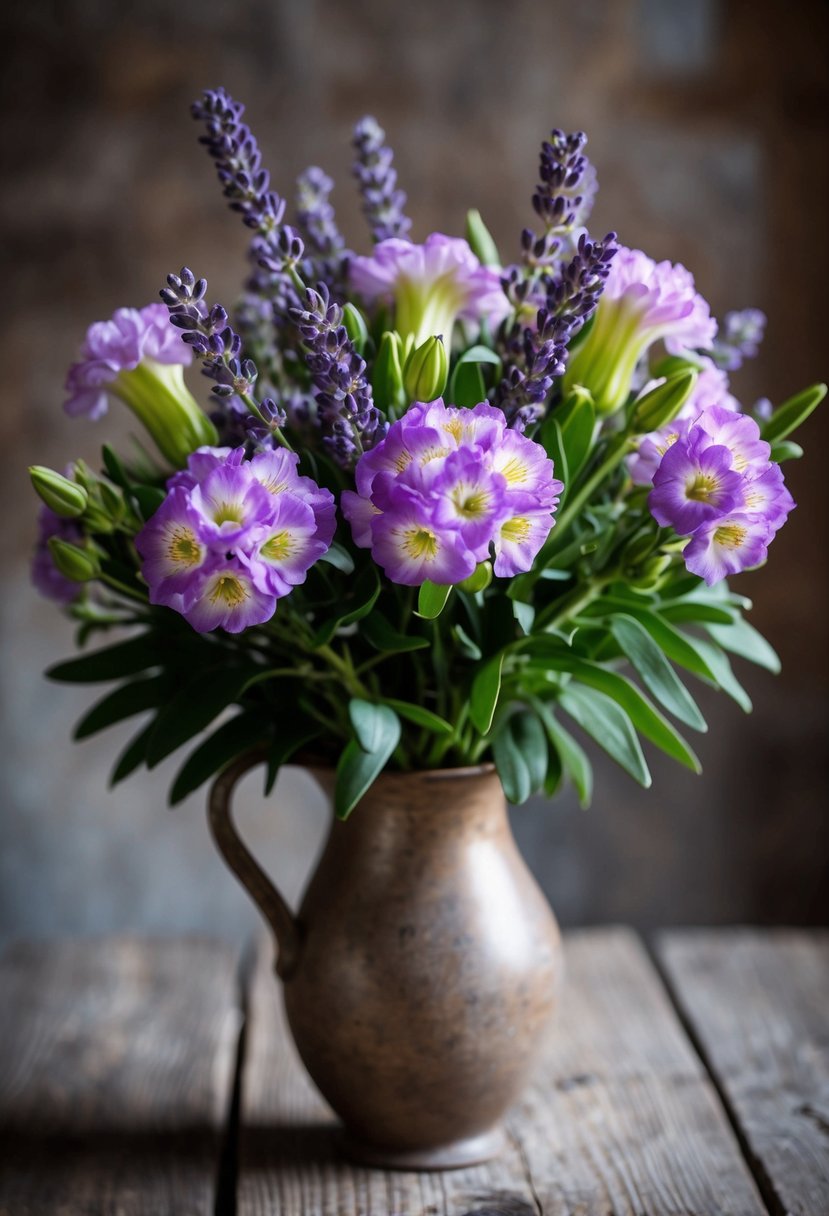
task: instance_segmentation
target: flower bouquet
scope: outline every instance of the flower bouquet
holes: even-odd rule
[[[719,328],[688,270],[585,230],[598,183],[581,135],[555,131],[542,146],[533,220],[506,266],[477,212],[469,212],[465,239],[436,234],[414,243],[385,133],[368,117],[355,128],[355,172],[374,248],[352,253],[336,224],[328,176],[312,167],[299,178],[294,221],[289,225],[239,105],[220,88],[192,107],[225,196],[251,232],[249,277],[233,315],[208,298],[207,282],[186,268],[168,276],[159,302],[93,324],[67,380],[67,412],[95,419],[117,398],[134,413],[153,443],[124,456],[105,445],[98,471],[79,461],[62,474],[36,466],[31,476],[42,501],[34,580],[79,622],[79,642],[118,629],[119,641],[51,668],[55,681],[119,682],[77,725],[78,739],[125,719],[148,715],[113,768],[113,783],[195,741],[172,783],[173,804],[216,775],[214,829],[233,866],[253,889],[278,934],[292,1026],[309,1069],[351,1128],[384,1161],[467,1161],[492,1149],[485,1137],[530,1063],[521,1055],[493,1105],[482,1096],[499,1088],[485,1064],[480,1094],[458,1064],[459,1106],[478,1113],[463,1125],[429,1123],[423,1044],[411,1061],[410,1090],[425,1093],[397,1127],[392,1101],[363,1117],[325,1047],[340,1031],[299,1026],[302,1002],[320,1015],[322,954],[311,967],[314,917],[348,856],[382,854],[375,903],[364,904],[371,876],[355,877],[339,915],[366,904],[365,938],[382,931],[382,909],[410,884],[415,831],[430,838],[429,873],[441,870],[439,838],[477,832],[482,782],[500,785],[512,804],[572,782],[583,805],[591,799],[591,764],[577,733],[587,735],[643,787],[651,782],[639,736],[693,770],[699,761],[678,727],[705,730],[705,722],[677,667],[749,706],[727,658],[732,653],[775,670],[777,657],[743,615],[750,603],[724,580],[760,563],[793,505],[780,465],[802,454],[790,437],[826,393],[816,385],[774,409],[765,400],[746,413],[731,392],[728,375],[759,348],[765,320],[756,309],[731,314]],[[323,772],[337,815],[336,847],[295,922],[236,838],[225,812],[230,784],[253,760],[265,762],[269,791],[282,764],[300,758]],[[211,388],[207,410],[190,394],[183,373],[196,359]],[[443,914],[412,888],[406,916],[435,926]],[[544,976],[552,932],[546,922],[533,939],[536,972]],[[520,1024],[530,1041],[549,1003],[540,997]],[[498,1018],[520,1017],[505,1005],[504,982],[490,986]],[[441,907],[465,883],[455,861]],[[499,871],[477,877],[497,904]],[[407,773],[421,792],[401,811]],[[403,1014],[408,1044],[415,1039],[411,1001]],[[509,1050],[489,1042],[488,1062]],[[463,774],[453,785],[424,779]]]

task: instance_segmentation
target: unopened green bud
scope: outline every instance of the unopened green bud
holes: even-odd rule
[[[654,527],[649,527],[638,532],[627,542],[622,551],[622,559],[625,566],[629,568],[637,568],[652,552],[657,541],[657,535]]]
[[[89,499],[86,490],[80,485],[53,470],[43,466],[31,466],[29,472],[33,487],[43,502],[57,515],[63,518],[75,518],[84,513]]]
[[[470,576],[469,576],[458,585],[460,589],[472,593],[474,593],[485,590],[491,583],[493,575],[491,562],[485,561],[479,564]]]
[[[99,490],[102,508],[113,521],[119,522],[123,517],[127,508],[122,491],[107,481],[101,480],[99,484]]]
[[[643,591],[655,590],[659,585],[663,576],[672,564],[672,557],[668,554],[657,554],[646,561],[642,566],[640,576],[630,581],[630,586],[636,590]]]
[[[190,454],[200,446],[214,445],[219,441],[216,428],[187,389],[183,377],[183,366],[176,364],[166,365],[145,357],[135,368],[121,371],[110,384],[110,391],[124,401],[147,429],[162,455],[176,468],[184,467]]]
[[[100,567],[95,554],[53,535],[47,543],[54,565],[63,576],[72,581],[83,583],[96,578],[100,572]]]
[[[368,337],[368,330],[363,314],[349,301],[343,308],[343,323],[349,338],[358,354],[363,354]]]
[[[408,400],[426,403],[433,401],[442,394],[446,386],[448,375],[448,358],[442,336],[432,336],[412,351],[405,364],[403,376],[404,390]]]
[[[674,420],[690,396],[697,379],[697,372],[690,368],[671,376],[662,383],[642,396],[634,405],[631,428],[638,433],[649,433],[659,429]]]
[[[402,340],[395,331],[387,331],[383,333],[372,373],[372,388],[374,400],[377,406],[392,417],[404,406]]]
[[[483,265],[488,266],[500,267],[501,263],[500,255],[493,239],[477,210],[473,209],[467,212],[466,223],[466,237],[472,251]]]

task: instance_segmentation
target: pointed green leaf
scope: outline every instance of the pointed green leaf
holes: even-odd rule
[[[718,687],[728,695],[747,713],[752,712],[752,703],[748,695],[734,675],[728,658],[717,645],[699,639],[694,639],[694,644],[711,672]]]
[[[350,719],[359,743],[365,752],[372,753],[383,751],[390,739],[394,738],[393,749],[400,737],[400,724],[396,714],[389,706],[376,704],[353,697],[348,706]]]
[[[337,817],[345,820],[384,768],[399,742],[400,730],[399,718],[389,709],[388,727],[379,750],[368,752],[363,749],[357,739],[350,740],[341,754],[337,769],[334,804]]]
[[[189,756],[177,774],[171,788],[169,800],[171,807],[179,803],[237,756],[249,750],[264,739],[268,727],[263,723],[261,714],[245,711],[234,716],[211,733]]]
[[[53,681],[75,683],[86,683],[105,682],[136,674],[158,665],[162,660],[162,648],[153,634],[147,633],[140,636],[71,660],[61,662],[46,670],[46,676]]]
[[[482,665],[473,681],[470,694],[469,712],[471,721],[480,734],[485,735],[490,729],[500,690],[502,669],[505,656],[503,651]]]
[[[608,755],[645,788],[650,788],[651,778],[637,737],[629,718],[616,702],[605,694],[572,682],[560,694],[559,699],[561,706],[587,734],[591,736]]]
[[[339,543],[333,542],[329,548],[318,560],[329,564],[346,574],[351,574],[354,570],[354,562],[349,552]]]
[[[300,719],[291,723],[279,722],[268,756],[264,794],[265,798],[270,794],[276,781],[281,766],[287,763],[307,744],[320,737],[323,733],[318,723]]]
[[[582,808],[586,808],[590,805],[592,794],[592,767],[585,752],[569,732],[558,722],[549,706],[534,697],[532,702],[546,730],[551,744],[560,758],[564,769],[575,787]]]
[[[371,612],[380,594],[380,582],[376,567],[372,564],[365,568],[357,580],[344,608],[319,627],[311,643],[313,648],[328,644],[338,629],[346,626],[364,618]]]
[[[664,707],[683,723],[699,731],[707,731],[707,725],[692,697],[679,679],[663,653],[642,624],[631,615],[619,614],[610,617],[610,629],[617,643],[641,678],[645,686]]]
[[[763,439],[770,444],[784,440],[805,421],[822,401],[827,391],[827,385],[818,383],[793,396],[776,409],[763,427],[761,433]]]
[[[145,762],[147,742],[154,724],[151,720],[150,723],[136,735],[132,739],[120,755],[114,766],[109,779],[110,789],[130,775]]]
[[[424,619],[436,619],[443,610],[452,590],[452,585],[437,585],[427,580],[420,586],[416,615]]]
[[[713,639],[721,648],[747,660],[775,674],[779,673],[781,669],[780,659],[766,639],[744,618],[739,617],[730,625],[708,625],[707,631]]]
[[[435,713],[418,705],[392,698],[383,698],[383,704],[395,710],[398,715],[437,734],[451,734],[454,729],[450,723]]]
[[[74,739],[79,740],[89,737],[101,730],[144,711],[158,707],[169,694],[170,682],[166,676],[156,676],[131,681],[118,687],[100,701],[77,723],[73,735]]]
[[[211,668],[201,671],[179,689],[158,716],[147,749],[147,762],[149,769],[154,767],[179,747],[207,727],[227,707],[237,702],[250,678],[259,672],[259,668],[247,664],[239,666]]]

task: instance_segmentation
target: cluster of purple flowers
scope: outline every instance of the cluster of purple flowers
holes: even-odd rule
[[[795,504],[786,487],[779,465],[769,460],[770,445],[762,440],[755,419],[716,404],[703,410],[695,420],[682,419],[648,438],[641,451],[635,478],[645,482],[649,465],[655,465],[648,505],[658,523],[690,538],[683,555],[687,568],[711,585],[732,574],[757,565],[766,559],[767,547]]]
[[[310,566],[328,550],[336,527],[334,500],[330,492],[297,472],[298,456],[284,449],[263,452],[245,461],[245,449],[201,448],[190,456],[186,469],[175,474],[167,483],[168,496],[135,539],[152,603],[175,608],[200,633],[221,627],[234,633],[269,620],[278,600],[304,581]]]
[[[482,402],[470,410],[448,407],[439,399],[427,404],[415,403],[374,449],[363,456],[356,467],[357,492],[344,491],[340,501],[358,547],[370,548],[374,559],[394,583],[416,586],[427,580],[443,585],[459,584],[494,553],[494,573],[505,578],[528,570],[554,524],[553,513],[563,486],[554,476],[553,463],[540,445],[507,427],[503,412]]]

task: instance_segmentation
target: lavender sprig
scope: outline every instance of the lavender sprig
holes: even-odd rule
[[[254,288],[267,291],[278,307],[283,300],[293,304],[303,287],[296,270],[304,252],[304,245],[298,233],[283,221],[285,201],[271,189],[268,171],[262,167],[259,147],[248,126],[242,122],[244,107],[220,88],[205,91],[201,99],[193,103],[191,109],[194,118],[206,124],[206,134],[199,138],[214,161],[223,192],[231,208],[242,215],[244,223],[255,232],[252,250],[253,259],[273,277],[255,279]]]
[[[334,185],[332,180],[320,167],[310,166],[297,178],[297,214],[300,227],[308,239],[308,243],[316,257],[318,267],[326,281],[340,277],[342,261],[346,251],[345,241],[336,223],[334,208],[330,202],[330,195]]]
[[[534,329],[515,320],[504,341],[507,366],[505,374],[496,391],[495,400],[506,415],[509,425],[521,431],[540,420],[543,407],[556,379],[565,372],[569,344],[597,308],[617,247],[615,233],[610,233],[601,241],[591,241],[585,233],[579,239],[576,253],[557,276],[544,276],[545,303],[538,311]],[[518,293],[530,291],[516,282],[512,285]]]
[[[252,359],[241,358],[242,340],[229,323],[227,311],[219,304],[209,305],[205,299],[207,284],[205,279],[197,279],[189,268],[183,267],[179,275],[168,274],[166,287],[159,293],[170,312],[170,322],[182,331],[181,337],[203,361],[202,372],[214,382],[212,392],[229,413],[238,413],[231,404],[231,399],[240,399],[259,424],[259,443],[266,432],[271,439],[285,446],[290,446],[282,433],[286,420],[285,412],[269,397],[258,402],[254,394],[258,370]]]
[[[597,189],[596,173],[591,163],[582,152],[588,137],[582,132],[567,134],[554,128],[549,141],[543,141],[540,157],[539,174],[541,179],[532,197],[532,206],[544,225],[540,235],[528,228],[522,232],[522,254],[525,265],[535,268],[551,266],[561,259],[567,233],[585,224],[589,216]]]
[[[407,199],[406,193],[397,187],[397,175],[392,165],[394,157],[392,149],[385,143],[385,133],[373,116],[366,116],[355,126],[353,142],[357,155],[353,170],[358,183],[363,202],[363,211],[368,221],[375,243],[394,237],[405,238],[412,224],[403,212]]]
[[[321,282],[316,289],[305,289],[303,307],[292,309],[291,315],[306,348],[306,361],[310,371],[320,418],[328,432],[324,439],[342,468],[352,468],[361,455],[383,437],[387,425],[383,416],[374,404],[371,389],[366,376],[366,364],[356,351],[342,322],[342,308],[330,299],[328,288]]]

